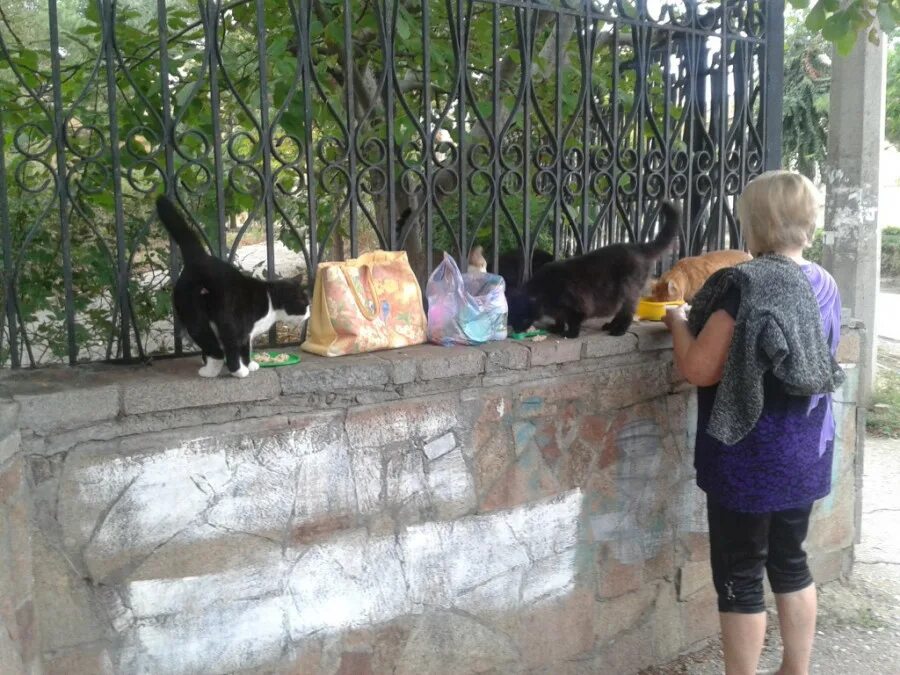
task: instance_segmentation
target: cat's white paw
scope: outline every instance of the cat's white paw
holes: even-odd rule
[[[209,357],[207,357],[206,364],[197,371],[201,377],[214,378],[218,376],[225,361]]]
[[[260,368],[260,364],[251,358],[251,359],[247,367],[248,367],[249,371],[252,372],[256,371]]]
[[[248,376],[251,370],[245,365],[241,364],[237,370],[231,372],[231,375],[238,378],[244,378]]]

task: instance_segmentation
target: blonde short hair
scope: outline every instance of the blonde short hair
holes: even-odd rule
[[[736,209],[742,232],[752,256],[776,252],[789,248],[809,246],[812,242],[821,200],[820,193],[809,179],[798,173],[781,170],[764,172],[749,182],[737,200]]]

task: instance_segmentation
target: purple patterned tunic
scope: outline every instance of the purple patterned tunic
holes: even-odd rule
[[[790,396],[770,372],[764,378],[764,406],[761,416],[753,430],[736,445],[726,445],[708,435],[706,431],[716,392],[716,386],[698,388],[698,412],[695,463],[698,485],[711,498],[729,510],[750,513],[768,513],[806,506],[830,493],[834,430],[830,395],[811,398]],[[834,355],[840,336],[840,299],[834,279],[818,265],[809,264],[802,266],[818,300],[824,331]],[[721,308],[736,318],[740,300],[740,293],[734,293],[723,301]]]

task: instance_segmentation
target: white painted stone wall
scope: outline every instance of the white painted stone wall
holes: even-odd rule
[[[259,372],[246,380],[201,381],[191,361],[131,370],[96,368],[27,373],[8,386],[19,414],[12,460],[32,494],[16,496],[6,522],[31,523],[30,544],[15,558],[33,570],[34,589],[18,598],[10,616],[0,573],[0,618],[24,637],[23,652],[49,674],[391,673],[564,672],[633,673],[716,631],[716,609],[710,582],[703,496],[694,485],[691,464],[693,397],[672,371],[666,334],[640,326],[622,339],[590,334],[576,340],[452,349],[430,347],[332,360],[304,356],[304,368]],[[840,424],[835,497],[819,508],[811,549],[819,580],[844,573],[853,537],[856,406],[852,377],[837,406]],[[9,501],[6,475],[0,470],[0,505]]]

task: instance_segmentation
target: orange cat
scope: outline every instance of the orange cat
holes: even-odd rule
[[[683,300],[689,303],[707,280],[713,273],[721,269],[734,266],[751,259],[750,255],[742,251],[734,250],[721,250],[712,252],[699,256],[685,258],[679,261],[653,285],[650,298],[654,301],[661,302],[677,300]]]
[[[483,255],[483,250],[482,246],[478,245],[471,250],[468,260],[468,264],[471,271],[476,271],[486,273],[487,271],[487,262]]]

